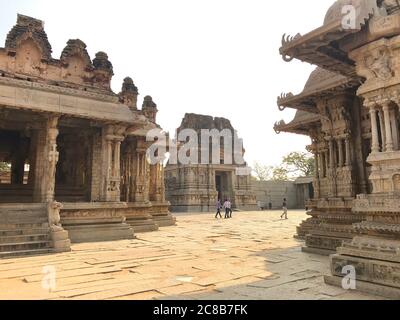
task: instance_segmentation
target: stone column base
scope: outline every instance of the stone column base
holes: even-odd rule
[[[53,252],[58,253],[66,252],[70,252],[71,250],[71,242],[69,238],[69,234],[68,232],[61,228],[53,228],[50,232],[51,237],[52,241]]]

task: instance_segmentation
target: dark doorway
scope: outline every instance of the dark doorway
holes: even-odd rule
[[[222,197],[222,179],[220,175],[216,175],[216,189],[218,193],[218,199],[222,201],[223,200]]]
[[[216,172],[216,190],[218,193],[218,197],[222,202],[226,199],[228,199],[232,201],[232,190],[233,190],[232,186],[231,173],[229,172],[224,172],[220,171],[222,172]]]
[[[0,130],[0,202],[7,203],[32,202],[33,189],[32,188],[32,177],[30,174],[32,153],[31,138],[29,132],[9,130]]]
[[[90,202],[92,158],[92,135],[90,131],[78,128],[60,127],[60,133],[57,139],[57,147],[59,154],[59,160],[57,164],[55,196],[57,201],[64,202]]]
[[[310,183],[309,186],[309,194],[310,200],[313,200],[315,196],[314,192],[314,188],[313,183]]]

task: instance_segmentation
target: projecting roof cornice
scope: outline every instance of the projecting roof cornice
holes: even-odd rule
[[[354,0],[354,5],[357,10],[356,20],[354,26],[347,26],[343,21],[345,16],[342,13],[343,6],[353,3],[353,1],[343,1],[335,2],[334,8],[337,12],[335,13],[334,18],[326,19],[323,26],[312,31],[303,36],[299,34],[293,37],[284,35],[282,39],[282,46],[279,51],[284,60],[288,62],[295,59],[314,64],[322,68],[347,76],[352,77],[356,76],[354,60],[353,62],[348,56],[348,48],[343,48],[339,43],[353,35],[363,33],[368,25],[368,23],[373,16],[378,17],[384,17],[387,15],[385,9],[378,7],[377,0],[364,0],[356,2]],[[358,37],[363,41],[370,41],[372,37],[366,36]],[[357,46],[361,44],[352,42]]]
[[[326,98],[357,88],[361,83],[360,78],[350,78],[324,70],[324,69],[317,68],[311,75],[303,92],[297,95],[290,93],[279,96],[277,100],[278,107],[282,111],[286,108],[291,108],[318,114],[317,105],[317,101]]]
[[[307,112],[302,111],[298,111],[294,119],[288,124],[283,120],[274,124],[274,129],[277,134],[279,134],[282,132],[300,134],[309,136],[311,132],[321,125],[320,116],[316,114],[312,114]]]
[[[108,123],[119,123],[128,125],[133,124],[145,124],[149,122],[146,118],[137,112],[133,112],[126,106],[118,102],[118,98],[114,96],[98,94],[74,89],[66,88],[20,80],[0,77],[0,107],[4,107],[14,109],[28,110],[40,113],[49,113]]]

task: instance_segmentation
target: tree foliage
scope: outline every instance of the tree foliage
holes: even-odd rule
[[[289,174],[297,178],[300,177],[306,177],[313,176],[315,172],[315,162],[314,158],[311,154],[303,152],[293,152],[283,158],[283,165],[286,169]]]
[[[294,180],[300,177],[309,177],[315,175],[315,162],[314,158],[311,154],[304,152],[292,152],[283,158],[281,165],[276,167],[264,165],[256,162],[253,169],[254,178],[259,181],[266,181],[270,180],[275,181],[287,181]]]
[[[290,180],[289,178],[287,169],[285,167],[279,166],[281,167],[275,167],[273,170],[272,180],[275,181],[286,181]]]
[[[271,180],[273,173],[274,168],[271,166],[263,165],[257,162],[255,162],[253,169],[253,170],[255,177],[258,181],[267,181]]]

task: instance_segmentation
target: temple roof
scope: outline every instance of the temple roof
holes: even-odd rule
[[[10,54],[15,54],[17,49],[18,43],[30,37],[38,45],[41,50],[43,60],[51,60],[52,48],[50,44],[46,33],[44,29],[44,22],[40,20],[18,14],[17,19],[17,23],[11,30],[8,34],[6,38],[5,47]]]
[[[347,76],[356,77],[355,66],[354,62],[348,57],[347,50],[341,47],[338,43],[344,41],[348,45],[353,46],[357,46],[368,40],[363,37],[358,37],[358,42],[351,37],[363,30],[373,15],[379,16],[386,15],[387,10],[386,7],[378,8],[378,2],[381,6],[383,1],[375,0],[337,0],[328,10],[325,17],[323,26],[312,31],[303,36],[298,34],[294,37],[283,35],[280,53],[285,61],[290,61],[295,58],[305,62],[311,63],[328,70],[342,74]],[[354,28],[346,27],[343,22],[346,10],[346,5],[353,5],[356,9],[356,19]]]
[[[128,104],[112,91],[110,84],[113,74],[113,66],[105,52],[98,52],[92,62],[88,53],[86,44],[80,39],[69,40],[59,59],[52,58],[52,49],[45,31],[43,21],[19,14],[15,25],[7,35],[4,48],[0,48],[0,108],[28,110],[36,113],[64,115],[70,117],[93,120],[98,122],[117,123],[127,125],[136,135],[145,135],[146,130],[159,127],[153,123],[141,112],[130,109]],[[125,78],[122,93],[131,94],[137,99],[138,91],[131,78]],[[156,108],[155,104],[145,98],[146,106]]]
[[[301,94],[295,95],[291,93],[283,94],[279,97],[277,102],[280,109],[282,111],[287,107],[314,113],[318,113],[316,106],[316,101],[322,97],[332,95],[332,94],[341,92],[350,88],[356,88],[360,83],[357,78],[354,79],[343,76],[318,67],[311,74]]]
[[[207,129],[211,130],[214,129],[223,130],[225,129],[234,130],[234,129],[229,119],[214,117],[206,115],[195,114],[191,113],[187,113],[184,117],[181,124],[180,128],[177,130],[190,129],[199,130],[203,129]]]
[[[312,128],[319,126],[320,122],[320,116],[316,114],[311,113],[299,110],[298,109],[294,119],[290,123],[286,124],[284,120],[281,121],[275,124],[274,129],[278,134],[282,132],[294,133],[298,134],[309,135]]]
[[[34,18],[18,14],[16,23],[7,35],[4,48],[0,48],[0,68],[3,74],[8,77],[21,78],[21,76],[28,77],[31,81],[38,82],[54,83],[61,87],[78,88],[90,91],[101,92],[104,94],[115,95],[111,89],[110,82],[113,75],[113,67],[106,53],[102,52],[98,52],[93,62],[89,55],[84,42],[78,39],[69,40],[58,60],[52,56],[52,48],[44,28],[44,22]],[[26,42],[30,51],[34,47],[38,49],[40,54],[39,58],[33,55],[30,56],[30,60],[31,67],[25,67],[20,63],[15,67],[16,64],[7,60],[17,59],[20,52],[23,56],[30,52],[22,48]],[[76,59],[83,61],[82,69],[80,63],[76,64]],[[70,71],[78,67],[77,71]],[[71,70],[68,70],[72,62]],[[33,42],[33,46],[29,43]]]

